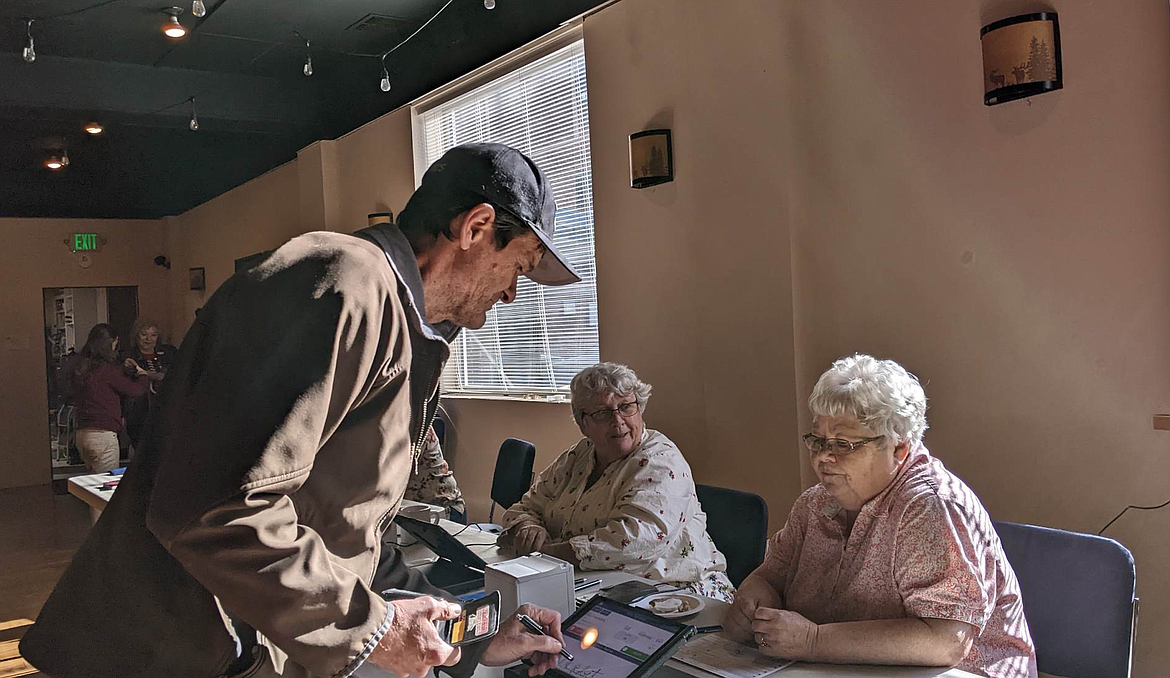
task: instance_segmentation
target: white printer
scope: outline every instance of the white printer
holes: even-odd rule
[[[563,618],[568,618],[576,609],[573,586],[574,580],[574,569],[571,564],[551,556],[536,553],[505,561],[488,564],[485,569],[484,585],[487,593],[499,590],[501,598],[501,617],[512,615],[521,604],[528,603],[558,611]]]

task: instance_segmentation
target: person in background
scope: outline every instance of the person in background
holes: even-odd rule
[[[73,370],[73,387],[75,410],[77,419],[76,444],[88,471],[94,473],[111,470],[119,466],[119,450],[118,435],[123,429],[121,399],[140,397],[146,394],[149,383],[145,370],[138,367],[132,376],[127,376],[118,363],[117,350],[119,339],[115,330],[110,325],[102,323],[92,328]]]
[[[690,467],[676,445],[665,434],[646,428],[642,415],[652,389],[625,365],[606,362],[584,369],[570,381],[572,415],[585,437],[561,455],[539,475],[524,497],[505,512],[502,523],[506,529],[503,539],[518,554],[540,551],[571,563],[580,570],[618,570],[687,588],[693,592],[730,602],[735,589],[726,575],[726,560],[706,532],[706,516],[699,503]]]
[[[177,349],[172,346],[160,343],[161,332],[158,323],[146,317],[139,317],[134,324],[131,332],[132,344],[122,350],[121,356],[128,374],[135,374],[139,368],[145,371],[150,382],[149,392],[140,397],[135,398],[127,397],[123,403],[127,434],[133,447],[137,449],[141,444],[143,429],[150,412],[157,407],[159,390],[163,380],[173,364]]]
[[[418,459],[409,480],[404,497],[406,499],[442,507],[447,510],[446,518],[466,524],[466,507],[454,475],[446,461],[435,428],[431,427],[428,432]]]
[[[918,379],[894,361],[856,355],[837,360],[818,380],[807,403],[813,416],[812,431],[803,437],[819,482],[798,497],[783,528],[771,540],[765,561],[742,583],[722,625],[731,638],[754,643],[766,654],[800,661],[857,664],[953,666],[972,673],[999,678],[1036,678],[1036,658],[1017,581],[988,514],[974,493],[924,447],[926,397]]]

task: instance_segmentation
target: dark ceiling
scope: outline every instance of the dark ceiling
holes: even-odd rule
[[[154,218],[183,212],[295,157],[297,151],[317,139],[332,139],[406,103],[531,40],[595,6],[603,0],[497,0],[497,8],[487,11],[482,0],[455,0],[426,27],[385,60],[394,87],[387,93],[380,91],[381,67],[377,55],[399,44],[439,11],[446,0],[204,0],[207,12],[201,19],[191,15],[191,0],[176,1],[187,36],[175,41],[162,34],[164,0],[0,0],[0,217]],[[35,62],[22,60],[27,17],[34,17]],[[45,159],[66,150],[71,164],[56,173],[45,168]],[[304,77],[305,44],[295,31],[311,41],[313,76]],[[88,136],[82,126],[93,119],[107,129],[98,137]],[[193,95],[200,130],[188,129]]]

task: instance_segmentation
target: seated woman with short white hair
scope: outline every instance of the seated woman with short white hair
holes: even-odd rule
[[[723,624],[730,635],[777,657],[814,662],[948,666],[995,678],[1031,678],[1037,675],[1034,649],[1025,617],[1019,585],[988,515],[973,491],[929,453],[921,440],[926,427],[926,396],[917,379],[895,362],[857,355],[838,360],[819,379],[808,402],[813,417],[812,432],[803,437],[819,483],[799,496],[782,530],[772,538],[765,561],[742,584]]]
[[[540,551],[572,563],[579,570],[618,570],[686,588],[697,593],[730,602],[734,589],[726,574],[726,561],[706,532],[706,516],[698,501],[690,467],[675,444],[662,433],[646,428],[642,415],[651,391],[627,366],[603,362],[577,374],[570,384],[572,413],[584,437],[541,472],[526,495],[503,515],[504,541],[517,553]]]

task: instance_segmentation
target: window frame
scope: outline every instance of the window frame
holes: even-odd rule
[[[561,49],[583,41],[582,23],[579,19],[568,23],[538,39],[519,48],[410,103],[415,187],[419,186],[427,168],[426,147],[423,119],[424,114],[482,86],[509,75]],[[545,388],[520,387],[510,391],[505,387],[463,389],[443,392],[443,399],[495,400],[562,403],[569,402],[570,396],[567,385],[555,391]],[[600,334],[598,330],[597,349],[600,355]],[[596,282],[594,283],[594,297],[596,306]],[[455,367],[450,361],[447,369]]]

